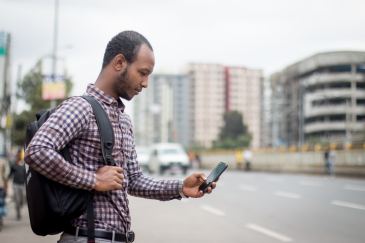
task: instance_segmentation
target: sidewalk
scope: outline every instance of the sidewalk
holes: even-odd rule
[[[22,210],[22,219],[19,221],[16,220],[14,205],[12,201],[7,200],[7,215],[4,219],[4,226],[0,234],[0,243],[25,243],[23,242],[31,243],[38,243],[55,242],[59,239],[59,235],[52,236],[48,236],[44,237],[35,235],[32,231],[30,226],[27,208],[26,204]]]

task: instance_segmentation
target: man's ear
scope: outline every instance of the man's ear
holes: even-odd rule
[[[125,58],[123,54],[118,54],[113,58],[112,63],[113,68],[117,71],[123,71],[127,68],[128,64],[126,59]]]

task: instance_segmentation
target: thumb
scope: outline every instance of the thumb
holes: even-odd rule
[[[195,173],[194,176],[195,177],[201,182],[204,182],[206,179],[206,177],[204,173]]]

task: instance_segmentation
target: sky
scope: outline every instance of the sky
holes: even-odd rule
[[[182,73],[188,62],[203,62],[262,69],[266,76],[304,58],[319,52],[342,50],[356,50],[365,51],[365,0],[257,0],[253,1],[241,0],[136,0],[131,1],[121,0],[59,0],[59,32],[58,45],[59,65],[66,68],[74,83],[73,95],[80,95],[85,91],[87,84],[95,81],[99,73],[106,44],[114,35],[124,30],[136,30],[148,38],[154,48],[156,63],[154,73]],[[10,32],[12,36],[11,65],[12,81],[16,79],[17,67],[21,65],[23,75],[30,70],[38,59],[44,58],[52,52],[54,17],[54,0],[0,0],[0,31]]]

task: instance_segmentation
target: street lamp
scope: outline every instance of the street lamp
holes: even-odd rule
[[[56,82],[57,67],[57,53],[58,35],[58,26],[59,0],[55,0],[54,19],[54,24],[53,43],[52,64],[52,81],[55,82]],[[52,99],[50,103],[51,108],[54,108],[56,105],[56,100],[54,99]]]

